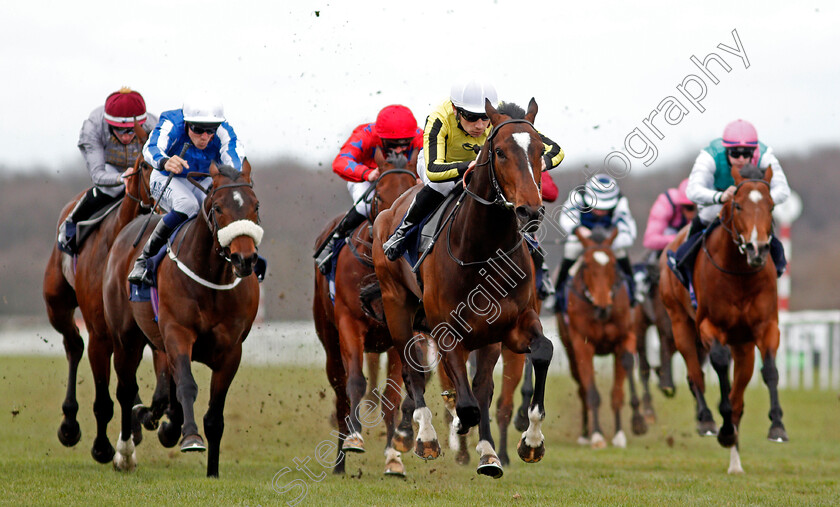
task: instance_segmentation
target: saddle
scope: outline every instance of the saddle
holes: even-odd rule
[[[122,194],[96,212],[88,219],[80,221],[75,224],[75,236],[76,251],[80,251],[81,247],[85,240],[99,225],[106,217],[118,207],[122,201]]]
[[[404,256],[412,266],[412,271],[416,273],[423,260],[433,247],[444,226],[454,214],[458,204],[466,194],[463,193],[463,187],[458,186],[454,191],[447,195],[438,207],[415,227],[409,230],[406,235],[406,250]],[[449,204],[457,199],[458,203],[450,208]]]

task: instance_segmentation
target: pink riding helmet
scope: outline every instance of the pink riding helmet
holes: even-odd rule
[[[678,206],[683,205],[693,205],[694,203],[688,198],[686,193],[686,189],[688,185],[688,180],[686,177],[680,184],[677,189],[677,194],[674,204]]]
[[[755,128],[750,122],[740,119],[731,122],[725,127],[722,139],[722,145],[727,148],[732,147],[748,147],[755,148],[754,155],[752,161],[753,164],[757,164],[760,157],[760,150],[758,140],[757,132]]]

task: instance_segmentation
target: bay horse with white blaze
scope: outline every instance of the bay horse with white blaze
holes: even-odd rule
[[[471,426],[479,425],[479,465],[476,472],[498,478],[504,474],[491,437],[489,410],[493,392],[493,369],[500,354],[500,341],[516,353],[530,352],[536,373],[536,390],[529,412],[530,424],[518,446],[519,456],[527,462],[538,462],[544,454],[544,440],[540,427],[545,414],[543,403],[547,370],[553,353],[551,342],[544,336],[536,307],[532,262],[521,231],[533,231],[539,226],[542,206],[539,185],[544,146],[532,123],[538,111],[536,102],[532,98],[524,121],[500,114],[487,100],[484,107],[494,127],[479,154],[473,170],[463,176],[470,177],[455,214],[444,226],[438,245],[429,252],[416,277],[406,260],[388,261],[381,247],[396,227],[418,189],[407,192],[388,211],[381,212],[374,225],[374,260],[388,326],[403,363],[403,376],[416,407],[412,418],[420,425],[414,453],[427,460],[439,457],[440,448],[424,396],[426,380],[418,344],[424,337],[412,335],[415,320],[425,318],[443,361],[446,372],[455,384],[459,433],[466,433]],[[470,350],[477,350],[477,369],[471,389],[464,364]]]
[[[782,412],[778,395],[778,373],[775,362],[779,341],[777,286],[776,270],[773,262],[767,262],[773,226],[772,220],[773,200],[770,194],[771,167],[763,171],[755,166],[746,166],[739,172],[733,168],[732,173],[736,189],[731,199],[724,204],[719,216],[720,226],[704,234],[701,253],[697,257],[692,273],[697,306],[695,311],[688,293],[668,267],[664,254],[660,260],[660,291],[671,320],[676,345],[687,365],[689,386],[696,399],[698,422],[712,418],[704,397],[705,387],[699,354],[708,351],[712,365],[720,380],[721,398],[719,409],[723,421],[716,438],[721,446],[730,448],[729,473],[744,473],[740,462],[738,430],[744,407],[744,392],[753,374],[756,346],[760,352],[762,363],[761,374],[770,394],[770,427],[767,438],[775,442],[786,442],[788,437],[782,422]],[[673,250],[684,240],[685,230],[667,248]],[[730,359],[734,359],[734,377],[730,386],[729,373]]]
[[[209,444],[207,476],[218,476],[220,443],[224,428],[224,406],[227,393],[240,362],[243,344],[256,317],[259,301],[258,281],[253,271],[258,259],[257,250],[263,232],[259,224],[259,202],[254,192],[248,161],[243,161],[242,171],[224,166],[210,168],[211,185],[201,208],[201,216],[186,223],[170,240],[168,252],[158,268],[159,314],[157,323],[151,302],[129,302],[129,286],[127,276],[143,244],[131,247],[141,225],[137,220],[124,229],[112,248],[105,273],[106,318],[116,338],[114,363],[118,379],[117,396],[122,412],[122,426],[114,462],[116,469],[131,470],[136,464],[134,446],[127,437],[130,426],[133,401],[137,391],[136,370],[142,356],[143,344],[148,340],[155,350],[165,351],[172,380],[168,399],[153,398],[153,406],[168,403],[174,406],[168,412],[171,424],[160,426],[166,437],[159,432],[162,441],[171,439],[171,432],[181,430],[181,452],[204,451],[205,446],[195,421],[194,410],[197,388],[191,369],[191,360],[202,362],[212,369],[209,406],[204,418],[204,428]]]
[[[341,475],[345,469],[345,452],[365,452],[362,425],[369,427],[377,424],[381,417],[375,417],[376,400],[380,400],[386,428],[385,474],[402,476],[406,473],[399,452],[408,450],[413,437],[409,434],[405,440],[395,433],[395,416],[399,411],[401,398],[402,370],[398,351],[393,346],[387,326],[364,310],[359,291],[375,277],[371,256],[371,227],[376,216],[391,205],[404,191],[417,183],[416,160],[405,168],[405,163],[395,165],[383,159],[378,149],[375,157],[382,173],[373,185],[369,222],[362,223],[348,238],[346,247],[340,250],[336,261],[334,302],[331,298],[328,278],[316,268],[313,313],[316,331],[326,353],[326,369],[328,378],[336,396],[336,416],[338,424],[338,448],[334,472]],[[376,371],[379,366],[379,353],[388,352],[388,374],[383,393],[373,378],[373,395],[363,402],[367,385],[363,371],[364,352],[374,353]],[[316,244],[320,244],[333,233],[341,217],[335,217],[320,234]],[[413,432],[408,420],[405,425],[409,432]]]
[[[59,441],[66,446],[73,446],[81,439],[81,430],[77,420],[78,403],[76,399],[77,371],[85,346],[74,320],[75,307],[80,309],[88,335],[88,354],[94,380],[95,398],[93,407],[97,426],[97,433],[91,451],[92,458],[101,463],[110,462],[115,452],[107,436],[107,426],[113,415],[113,402],[109,394],[112,348],[111,337],[104,316],[102,287],[103,277],[102,264],[119,232],[138,215],[151,210],[151,200],[148,181],[151,168],[138,157],[133,167],[124,173],[126,191],[117,209],[109,213],[81,244],[75,258],[54,247],[46,267],[43,285],[43,294],[50,323],[62,336],[69,368],[66,396],[62,406],[64,417],[58,432]],[[59,224],[63,222],[83,194],[80,194],[62,209]],[[147,134],[139,125],[134,125],[137,139],[145,141]],[[143,435],[138,427],[134,427],[135,444],[139,442]],[[165,358],[156,355],[158,369],[163,367]]]
[[[584,249],[576,265],[576,271],[569,285],[568,308],[568,323],[564,314],[557,313],[558,330],[569,360],[570,370],[578,386],[578,392],[582,406],[582,432],[577,442],[590,445],[595,449],[607,447],[599,419],[600,396],[595,383],[594,356],[612,354],[614,358],[614,373],[611,405],[614,415],[615,434],[612,442],[615,447],[625,448],[627,441],[621,422],[621,410],[624,403],[623,383],[626,376],[630,387],[633,434],[640,435],[646,433],[647,425],[639,410],[640,403],[636,392],[633,372],[636,343],[629,297],[611,245],[619,230],[614,227],[609,237],[604,229],[596,228],[588,236],[586,227],[579,227],[574,231]]]

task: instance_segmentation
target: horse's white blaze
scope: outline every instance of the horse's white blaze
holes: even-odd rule
[[[752,202],[756,203],[760,202],[763,198],[763,196],[761,192],[757,190],[751,190],[748,196],[748,197]]]
[[[607,265],[609,263],[610,259],[608,254],[604,252],[600,251],[597,251],[593,253],[593,257],[596,262],[603,266]]]
[[[730,464],[728,470],[728,474],[740,474],[745,473],[741,465],[741,462],[737,446],[733,445],[730,449]]]
[[[612,440],[612,443],[614,447],[622,448],[626,448],[627,444],[627,439],[625,433],[621,429],[614,437]]]
[[[484,440],[480,440],[476,447],[476,451],[478,452],[481,457],[489,455],[493,456],[497,456],[495,451],[492,446],[488,441]]]
[[[530,162],[527,158],[531,141],[531,137],[529,133],[525,132],[519,132],[512,134],[512,136],[517,144],[522,148],[526,155],[526,159],[528,163],[529,174],[530,174],[534,183],[536,187],[537,185],[533,175],[533,168]]]
[[[233,192],[232,196],[234,200],[238,205],[240,208],[244,206],[244,200],[240,192],[238,191],[233,191]]]
[[[436,441],[437,439],[436,433],[432,425],[432,413],[428,407],[423,407],[414,410],[413,419],[419,425],[418,432],[418,439],[422,442],[429,442]]]
[[[259,246],[264,232],[262,228],[251,220],[242,219],[233,222],[218,230],[217,237],[220,245],[223,247],[229,246],[234,239],[240,236],[249,236],[254,240],[255,246]]]
[[[121,470],[132,470],[137,466],[137,461],[135,447],[133,440],[130,435],[127,440],[124,441],[121,433],[117,443],[116,452],[113,459],[113,464],[116,469]]]
[[[531,448],[538,448],[543,443],[544,439],[541,429],[542,418],[538,407],[534,406],[533,408],[529,409],[528,413],[529,421],[529,426],[522,436],[527,446]]]

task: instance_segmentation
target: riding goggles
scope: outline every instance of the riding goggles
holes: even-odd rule
[[[119,127],[111,127],[113,132],[117,135],[126,135],[131,133],[133,135],[134,131],[133,127],[117,128]]]
[[[482,113],[479,114],[470,112],[460,108],[458,108],[457,111],[463,120],[468,121],[466,122],[472,123],[476,122],[480,120],[488,122],[489,118],[486,114]]]
[[[755,148],[749,147],[733,147],[727,149],[728,155],[734,159],[742,157],[748,158],[752,158]]]
[[[213,123],[190,123],[189,128],[192,132],[198,135],[201,135],[206,133],[214,135],[219,126],[219,124]]]

